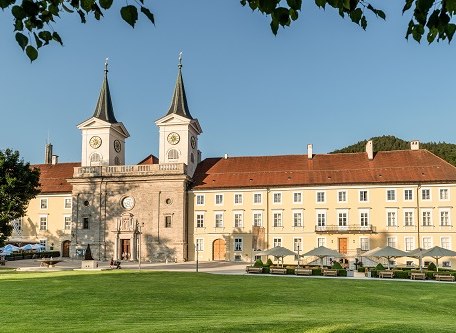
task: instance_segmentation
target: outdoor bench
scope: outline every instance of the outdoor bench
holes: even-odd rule
[[[285,268],[270,268],[270,273],[273,274],[285,274],[287,273],[287,269]]]
[[[425,280],[426,278],[426,277],[425,273],[419,272],[411,272],[411,279],[414,280]]]
[[[390,270],[387,270],[383,271],[379,271],[378,274],[380,278],[393,278],[394,276],[394,272]]]
[[[324,277],[325,276],[337,276],[337,270],[333,269],[327,269],[322,271]]]
[[[296,268],[295,270],[295,274],[298,275],[310,275],[308,276],[312,275],[312,269],[300,268]]]
[[[455,281],[455,277],[453,275],[447,274],[434,274],[435,279],[438,281],[449,281],[453,282]]]
[[[263,272],[263,268],[261,267],[246,266],[246,272],[249,273],[261,273]]]

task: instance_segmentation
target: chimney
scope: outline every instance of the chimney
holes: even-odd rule
[[[45,147],[45,155],[44,164],[51,164],[52,162],[52,152],[53,148],[52,144],[48,143]]]
[[[52,155],[52,165],[56,165],[58,162],[58,155]]]
[[[224,154],[224,159],[228,159],[228,154]]]
[[[308,144],[307,147],[307,153],[308,159],[312,159],[313,157],[313,146],[312,144]]]
[[[373,160],[373,144],[372,140],[368,140],[370,141],[367,141],[366,146],[366,152],[368,156],[369,161],[370,160]]]
[[[420,143],[419,140],[414,140],[410,142],[411,148],[411,150],[418,150],[421,148],[419,147]]]

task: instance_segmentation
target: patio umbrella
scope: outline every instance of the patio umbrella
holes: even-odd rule
[[[438,260],[444,257],[456,256],[456,252],[448,249],[443,248],[439,246],[434,246],[434,247],[425,251],[424,250],[423,256],[427,257],[431,257],[435,259],[436,260],[436,264],[437,270],[438,272]]]
[[[389,262],[391,258],[402,257],[406,256],[409,254],[407,252],[394,248],[390,246],[386,246],[376,251],[372,251],[369,255],[369,256],[374,257],[383,257],[387,259],[388,263],[388,269],[390,269],[390,264]]]
[[[32,250],[32,244],[27,244],[21,247],[21,249],[25,251],[29,251]]]
[[[45,250],[45,246],[41,244],[33,244],[31,245],[33,250],[38,250],[36,251],[40,252]]]
[[[428,250],[419,247],[411,251],[409,251],[407,256],[409,257],[418,258],[419,260],[419,266],[420,272],[422,269],[422,259],[424,255],[424,253]]]
[[[4,251],[15,252],[20,250],[20,248],[14,245],[10,244],[9,244],[4,247]]]
[[[283,266],[283,259],[285,256],[296,255],[296,253],[286,248],[280,246],[276,246],[276,247],[257,253],[257,255],[270,255],[275,257],[282,258],[282,268]]]
[[[301,255],[304,257],[305,256],[315,256],[320,258],[321,266],[322,269],[323,267],[323,258],[328,257],[343,257],[343,255],[336,251],[325,247],[321,246],[313,249]]]

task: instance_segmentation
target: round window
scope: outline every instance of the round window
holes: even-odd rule
[[[166,204],[170,205],[172,202],[173,201],[169,198],[168,198],[165,200]]]

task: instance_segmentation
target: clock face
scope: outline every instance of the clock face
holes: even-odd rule
[[[92,148],[96,149],[100,147],[102,143],[102,139],[98,136],[94,136],[90,139],[89,143]]]
[[[178,134],[174,132],[173,132],[168,135],[167,139],[170,144],[175,145],[180,142],[180,138],[179,134]]]
[[[196,146],[196,138],[193,136],[191,136],[191,141],[190,139],[191,143],[191,147],[194,149]]]
[[[127,196],[121,200],[121,206],[125,209],[130,210],[134,207],[135,203],[135,201],[133,197]]]
[[[122,147],[121,146],[121,142],[119,140],[115,140],[114,143],[114,148],[117,153],[119,153],[120,152]]]

